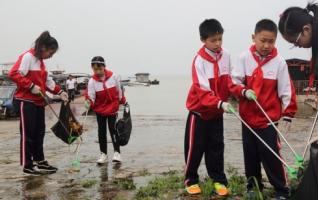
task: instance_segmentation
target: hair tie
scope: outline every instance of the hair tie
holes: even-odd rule
[[[105,66],[105,62],[101,61],[92,61],[91,64],[104,64]]]

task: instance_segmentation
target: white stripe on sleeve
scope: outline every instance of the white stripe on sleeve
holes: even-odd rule
[[[283,110],[284,110],[287,108],[291,101],[292,91],[290,78],[288,70],[288,67],[285,61],[279,66],[280,67],[278,73],[277,81],[278,81],[277,85],[278,89],[278,95],[282,102]]]
[[[202,57],[201,60],[199,56],[198,56],[195,61],[195,67],[197,78],[199,82],[200,88],[204,90],[211,91],[210,84],[206,73],[204,69],[204,65],[202,61]]]
[[[88,92],[88,97],[89,97],[91,101],[95,102],[96,97],[96,93],[94,85],[94,80],[91,78],[88,83],[87,90],[88,90],[87,94]]]
[[[22,76],[26,76],[28,73],[31,67],[32,55],[31,53],[25,53],[22,58],[21,62],[19,66],[19,69],[18,70]]]

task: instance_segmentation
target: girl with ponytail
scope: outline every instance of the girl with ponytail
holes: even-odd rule
[[[54,94],[58,94],[63,101],[68,101],[68,96],[48,75],[45,65],[44,60],[52,57],[58,48],[58,43],[56,39],[50,35],[49,31],[45,31],[37,38],[33,47],[21,55],[19,57],[9,73],[9,77],[16,83],[17,87],[15,98],[19,104],[20,120],[20,132],[21,136],[20,143],[20,158],[24,173],[30,175],[39,175],[56,172],[58,168],[49,165],[44,156],[43,144],[45,133],[45,107],[44,94],[48,91]]]

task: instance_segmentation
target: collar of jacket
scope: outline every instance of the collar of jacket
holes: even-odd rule
[[[205,52],[215,59],[216,60],[221,57],[223,53],[223,50],[222,47],[220,52],[216,52],[212,51],[209,49],[205,47],[204,48]]]
[[[112,76],[113,72],[110,71],[105,69],[104,71],[105,77],[104,81],[103,79],[102,81],[99,76],[96,74],[94,74],[92,78],[97,81],[99,82],[103,82],[107,80]]]

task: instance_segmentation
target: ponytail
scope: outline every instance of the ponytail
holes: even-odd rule
[[[48,31],[45,31],[36,39],[34,47],[35,53],[35,55],[37,58],[41,58],[42,51],[42,47],[43,48],[54,50],[57,50],[58,48],[58,44],[57,40],[53,37],[52,37]]]

